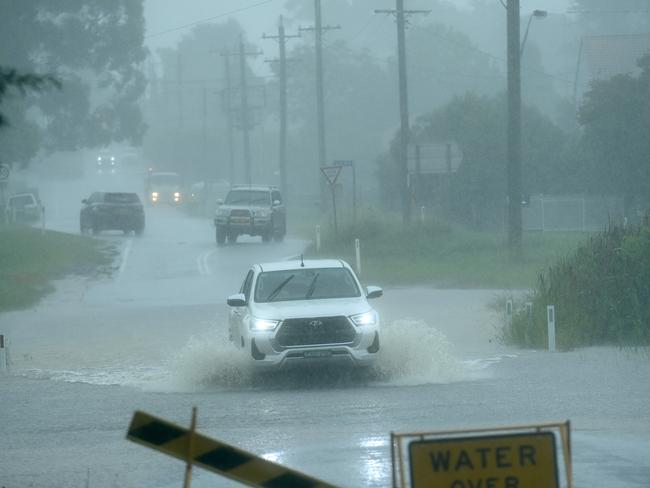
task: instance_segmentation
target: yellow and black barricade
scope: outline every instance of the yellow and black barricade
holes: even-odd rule
[[[328,483],[264,459],[256,455],[220,441],[215,440],[144,412],[136,411],[131,422],[127,436],[129,440],[164,453],[183,461],[251,486],[268,488],[283,487],[308,488],[331,488],[335,486]]]

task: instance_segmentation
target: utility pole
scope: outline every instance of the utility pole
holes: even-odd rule
[[[325,182],[321,176],[320,167],[327,166],[326,143],[326,126],[324,102],[323,69],[322,42],[322,33],[329,30],[340,29],[340,26],[322,26],[322,17],[321,0],[315,0],[315,26],[310,28],[300,28],[299,31],[314,31],[315,35],[316,75],[317,120],[318,134],[318,164],[317,177],[320,184],[320,203],[321,211],[325,210],[325,200],[327,191]]]
[[[250,110],[248,102],[247,67],[245,56],[258,56],[261,52],[246,52],[243,37],[241,35],[238,51],[234,53],[226,52],[221,55],[226,56],[238,56],[240,69],[240,123],[242,132],[245,178],[247,185],[252,185],[252,162],[250,144],[250,131],[252,127],[252,122],[249,117]],[[230,106],[230,93],[227,93],[227,100],[226,104],[229,109]],[[229,68],[227,68],[227,82],[230,86],[230,75]],[[232,176],[235,171],[231,171]]]
[[[287,199],[287,171],[286,167],[287,121],[287,71],[286,67],[287,63],[286,52],[286,39],[302,37],[299,35],[286,35],[283,23],[283,18],[281,15],[278,26],[278,36],[271,36],[263,35],[263,39],[277,39],[279,43],[279,60],[272,61],[279,61],[280,65],[279,75],[280,87],[280,134],[279,157],[279,165],[281,185],[281,191],[286,203]]]
[[[521,205],[522,195],[521,170],[521,70],[520,23],[520,5],[519,0],[507,0],[507,59],[508,67],[507,80],[508,102],[508,145],[507,149],[508,161],[507,181],[508,189],[508,245],[511,258],[516,260],[522,257],[522,209]]]
[[[241,119],[243,139],[243,149],[245,168],[245,178],[248,185],[252,185],[252,168],[250,146],[250,133],[248,99],[246,76],[246,69],[247,67],[245,59],[246,55],[244,46],[243,37],[240,37],[239,50],[240,74],[241,115]]]
[[[182,157],[183,151],[183,132],[184,128],[183,111],[183,68],[181,51],[179,46],[177,53],[177,115],[176,144],[175,150],[176,156],[176,161],[173,163],[177,166],[184,158]]]
[[[205,83],[202,84],[201,111],[202,116],[201,133],[201,166],[203,166],[207,160],[207,89]],[[198,171],[197,170],[196,164],[193,164],[193,171],[192,178],[196,179]],[[205,173],[205,167],[202,167],[200,173]]]
[[[403,222],[408,223],[411,219],[411,206],[408,175],[408,148],[410,128],[409,123],[408,92],[406,61],[405,29],[408,15],[417,14],[428,14],[430,10],[404,10],[404,0],[396,0],[396,6],[395,10],[375,10],[375,13],[393,14],[396,18],[397,28],[398,58],[399,83],[400,121],[400,130],[399,163],[401,172],[400,177],[400,190],[402,205]]]
[[[223,52],[222,56],[224,60],[224,70],[226,82],[226,87],[223,100],[223,104],[225,108],[226,115],[228,147],[229,165],[229,182],[232,187],[235,181],[234,154],[233,131],[232,110],[231,101],[232,85],[230,69],[230,62],[228,52]]]

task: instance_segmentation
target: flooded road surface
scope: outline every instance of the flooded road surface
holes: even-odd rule
[[[177,209],[162,207],[147,210],[147,230],[142,238],[109,233],[100,236],[120,251],[111,275],[63,280],[56,291],[34,309],[0,316],[0,331],[10,340],[11,374],[0,377],[0,426],[3,446],[0,452],[0,487],[181,487],[184,464],[124,439],[133,412],[138,409],[188,426],[192,406],[198,406],[198,431],[336,484],[350,487],[391,485],[390,432],[428,431],[571,420],[576,487],[646,487],[650,485],[650,360],[647,351],[593,348],[562,353],[513,349],[498,343],[498,319],[489,306],[500,292],[487,290],[386,289],[384,297],[374,302],[383,317],[382,351],[377,367],[365,373],[322,369],[261,376],[252,374],[247,361],[227,343],[227,296],[238,291],[250,263],[285,259],[300,253],[306,243],[288,238],[284,243],[263,244],[257,239],[241,239],[241,243],[217,248],[210,221],[186,217]],[[235,486],[233,482],[196,470],[192,486]],[[61,221],[64,228],[74,221]]]

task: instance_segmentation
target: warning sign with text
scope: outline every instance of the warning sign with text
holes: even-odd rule
[[[415,441],[409,444],[411,482],[413,487],[470,488],[559,488],[554,432],[540,432],[539,433],[496,435],[481,437],[467,437],[445,438]]]

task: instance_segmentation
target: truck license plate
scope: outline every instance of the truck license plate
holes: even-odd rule
[[[304,357],[307,358],[323,358],[330,357],[333,353],[329,350],[315,350],[313,351],[305,351],[304,353]]]

